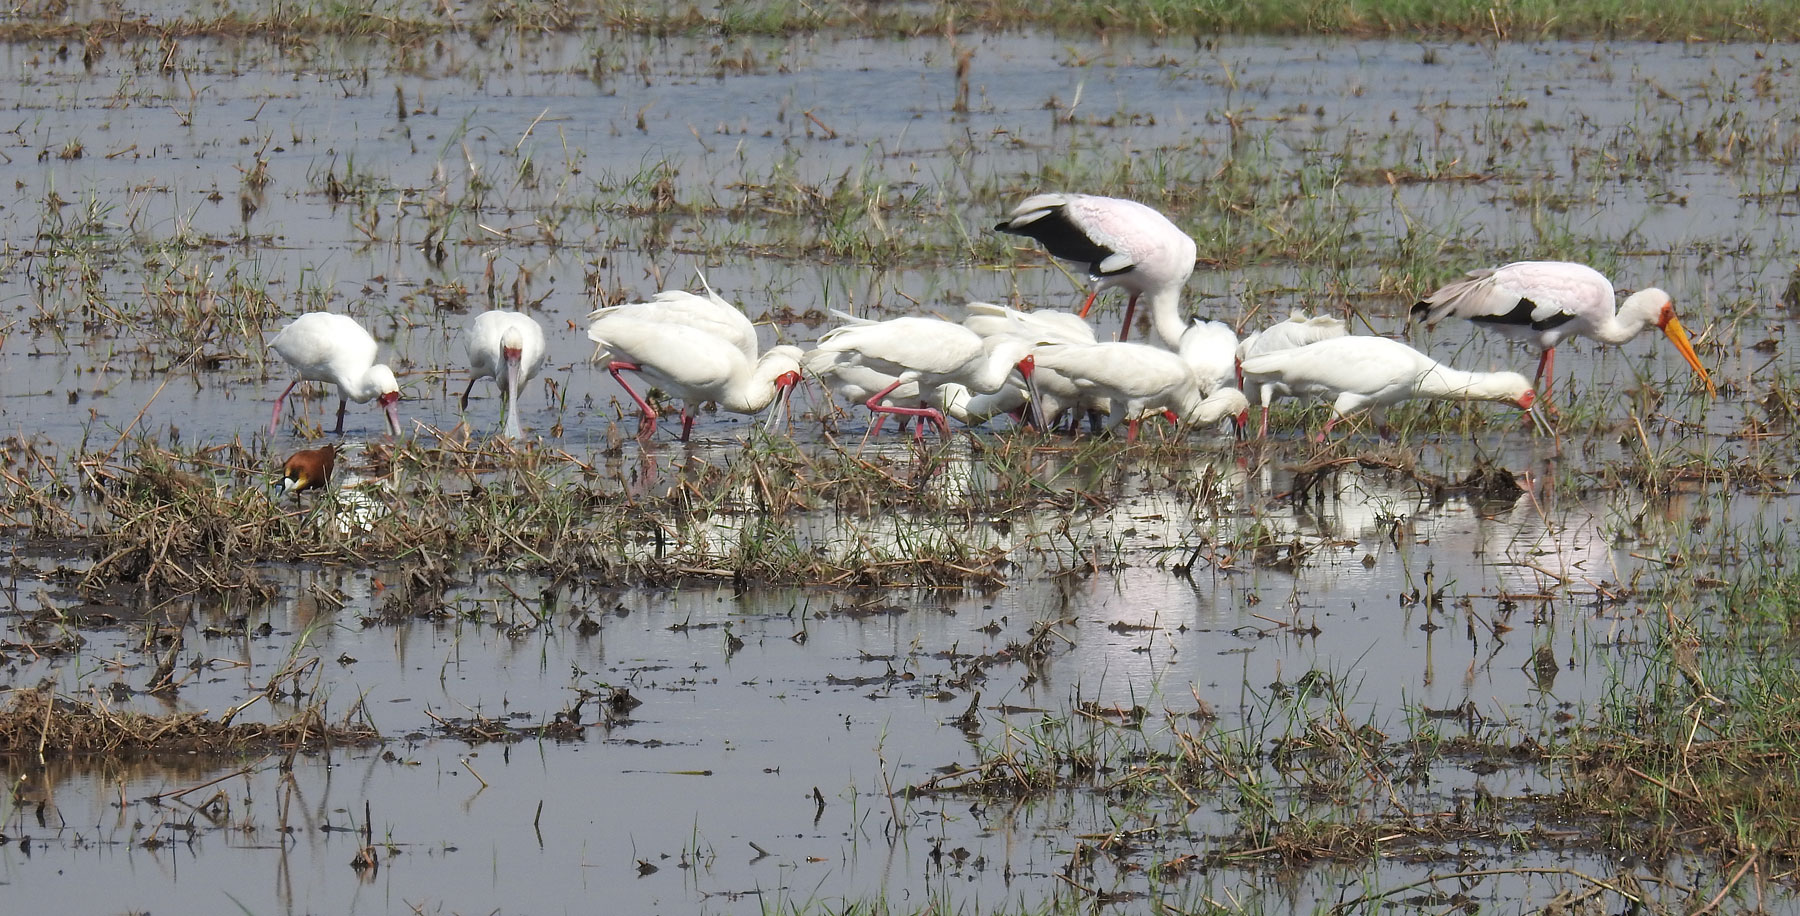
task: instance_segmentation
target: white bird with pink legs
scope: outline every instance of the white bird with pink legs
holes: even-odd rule
[[[629,318],[663,324],[682,326],[710,333],[734,345],[751,362],[760,356],[758,335],[754,324],[742,310],[716,293],[697,271],[705,295],[677,289],[658,291],[646,301],[601,307],[587,314],[589,324],[608,318]]]
[[[933,422],[944,436],[950,432],[943,412],[934,406],[907,407],[888,404],[885,399],[910,381],[917,384],[920,395],[929,403],[938,387],[954,382],[976,395],[991,394],[1002,388],[1016,369],[1028,384],[1034,367],[1029,342],[1018,339],[1000,339],[985,345],[982,337],[960,325],[934,318],[902,317],[885,321],[844,325],[828,332],[819,339],[816,351],[808,360],[810,366],[825,367],[832,365],[872,370],[893,378],[892,382],[866,399],[865,405],[877,415],[877,429],[884,415],[921,418]]]
[[[364,403],[375,400],[384,412],[389,432],[397,437],[400,433],[397,405],[400,395],[396,377],[388,365],[377,363],[378,345],[372,336],[355,320],[347,316],[322,312],[302,314],[270,339],[269,347],[299,372],[299,377],[292,381],[275,401],[269,429],[271,436],[278,430],[284,403],[293,389],[303,381],[317,381],[336,384],[339,396],[334,434],[342,434],[347,402]]]
[[[784,402],[800,379],[801,351],[792,345],[771,347],[752,362],[736,344],[706,331],[683,325],[650,321],[626,315],[609,315],[591,324],[587,335],[602,348],[597,356],[642,412],[638,437],[646,440],[655,434],[659,413],[620,373],[632,370],[682,402],[680,442],[689,441],[700,404],[714,401],[723,410],[744,414],[757,414],[780,397]]]
[[[1223,387],[1204,393],[1194,370],[1180,355],[1152,346],[1121,341],[1085,345],[1055,344],[1040,346],[1033,351],[1033,358],[1040,371],[1052,371],[1069,380],[1085,397],[1108,404],[1105,428],[1112,431],[1125,424],[1128,442],[1136,439],[1141,418],[1160,413],[1183,425],[1208,425],[1242,414],[1248,403],[1236,388]]]

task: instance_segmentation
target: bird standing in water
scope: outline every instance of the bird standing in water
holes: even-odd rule
[[[326,487],[334,469],[336,454],[335,445],[327,445],[319,448],[298,451],[289,457],[284,464],[283,493],[298,493],[306,490]]]
[[[1519,261],[1499,267],[1473,270],[1463,279],[1445,285],[1416,303],[1411,310],[1412,317],[1434,327],[1446,315],[1455,315],[1537,348],[1541,353],[1535,380],[1547,401],[1553,382],[1555,346],[1566,337],[1579,334],[1609,345],[1624,344],[1652,325],[1663,331],[1713,396],[1717,391],[1676,315],[1670,295],[1657,287],[1637,291],[1616,307],[1613,283],[1595,269],[1575,262]]]
[[[397,380],[389,367],[375,362],[379,345],[353,318],[325,312],[303,314],[275,335],[268,345],[300,374],[275,401],[269,432],[273,435],[277,431],[285,399],[301,381],[322,381],[337,385],[340,397],[334,434],[342,434],[347,400],[361,404],[376,399],[385,413],[390,433],[399,436],[400,429],[396,405],[399,399]]]
[[[1140,296],[1149,295],[1152,313],[1173,320],[1175,334],[1179,336],[1179,295],[1196,264],[1197,246],[1193,239],[1157,210],[1135,201],[1084,194],[1048,193],[1031,196],[1019,204],[1006,219],[995,226],[995,231],[1029,237],[1039,241],[1052,256],[1086,266],[1093,286],[1079,314],[1085,319],[1100,291],[1118,286],[1130,294],[1119,341],[1127,340]],[[1165,338],[1165,345],[1174,350],[1177,341]]]
[[[519,312],[493,310],[479,314],[465,331],[464,341],[472,376],[460,400],[461,409],[466,412],[469,395],[477,381],[484,378],[495,378],[503,396],[504,436],[517,439],[522,433],[519,417],[518,396],[523,386],[538,374],[547,359],[543,330],[537,321]]]

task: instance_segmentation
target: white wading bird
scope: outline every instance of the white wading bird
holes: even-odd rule
[[[1268,407],[1274,396],[1333,398],[1334,414],[1315,440],[1323,441],[1336,423],[1353,413],[1367,408],[1377,425],[1381,425],[1384,407],[1413,398],[1501,401],[1518,405],[1541,427],[1541,418],[1531,409],[1536,397],[1528,380],[1514,372],[1467,372],[1446,367],[1403,343],[1379,337],[1349,336],[1334,338],[1250,358],[1242,363],[1246,394],[1254,395],[1263,408],[1259,436],[1266,436]]]
[[[989,343],[1006,338],[1022,339],[1034,345],[1057,343],[1089,345],[1097,342],[1092,326],[1075,313],[1044,309],[1025,311],[990,303],[972,302],[967,305],[967,313],[962,325],[979,334]],[[1030,385],[1036,394],[1030,401],[1039,420],[1048,427],[1054,427],[1060,417],[1067,416],[1070,421],[1069,432],[1073,433],[1083,409],[1103,414],[1111,408],[1103,399],[1085,397],[1072,382],[1053,370],[1047,370],[1035,366]],[[996,394],[1003,399],[1009,397],[1007,388]]]
[[[1197,256],[1196,242],[1165,216],[1145,204],[1123,199],[1071,193],[1044,193],[1024,199],[994,230],[1038,240],[1052,256],[1085,266],[1094,285],[1079,314],[1085,319],[1100,291],[1118,286],[1130,293],[1120,340],[1128,337],[1139,298],[1148,294],[1153,315],[1177,316],[1180,291],[1194,269]],[[1165,337],[1171,350],[1177,345]]]
[[[494,378],[503,398],[504,434],[508,439],[521,437],[518,398],[523,386],[540,372],[547,359],[544,332],[536,320],[520,312],[493,310],[478,315],[465,330],[464,343],[472,376],[460,400],[460,407],[466,414],[468,398],[476,382],[484,378]]]
[[[1341,318],[1323,315],[1309,317],[1298,311],[1293,311],[1288,319],[1246,336],[1238,345],[1237,356],[1239,361],[1266,353],[1305,345],[1322,340],[1347,335],[1347,327]]]
[[[1032,356],[1041,370],[1052,370],[1071,381],[1088,397],[1105,399],[1110,405],[1105,427],[1113,430],[1123,423],[1127,425],[1127,441],[1135,441],[1140,418],[1147,414],[1163,413],[1176,422],[1204,425],[1240,415],[1249,405],[1243,394],[1233,388],[1222,388],[1209,397],[1204,394],[1191,366],[1178,355],[1153,346],[1123,342],[1112,342],[1087,345],[1055,344],[1037,347]]]
[[[940,385],[958,383],[974,394],[990,394],[1002,389],[1015,367],[1029,384],[1032,371],[1031,344],[1021,339],[1001,339],[985,345],[982,337],[958,324],[932,318],[904,317],[878,322],[850,324],[833,329],[821,337],[808,365],[819,365],[826,359],[846,367],[862,367],[893,377],[893,381],[864,400],[867,407],[878,415],[889,414],[930,419],[947,436],[948,426],[943,413],[933,406],[905,407],[885,403],[885,399],[908,382],[916,382],[921,396],[929,402]]]
[[[687,327],[708,332],[728,341],[753,362],[759,357],[759,345],[755,326],[741,309],[721,297],[707,285],[704,276],[700,276],[705,295],[679,290],[664,290],[653,295],[648,301],[608,306],[593,310],[587,317],[590,324],[607,317],[619,317]]]
[[[300,373],[275,401],[270,427],[271,436],[277,431],[285,399],[301,381],[329,382],[337,385],[340,397],[334,434],[342,434],[347,400],[361,404],[376,399],[385,413],[390,433],[397,436],[400,430],[396,404],[399,399],[398,382],[389,366],[375,362],[379,345],[352,317],[314,311],[301,316],[281,330],[269,343],[269,347]]]
[[[1466,278],[1447,284],[1414,305],[1410,313],[1432,327],[1447,315],[1457,315],[1541,351],[1536,377],[1547,401],[1552,386],[1555,346],[1567,336],[1580,335],[1611,345],[1621,345],[1652,325],[1662,330],[1712,394],[1717,391],[1676,315],[1670,296],[1661,289],[1647,288],[1634,293],[1615,308],[1614,286],[1604,275],[1587,266],[1571,262],[1523,261],[1469,272]]]
[[[681,441],[688,442],[699,404],[710,401],[734,413],[753,414],[768,406],[779,394],[785,397],[800,379],[801,350],[792,346],[773,346],[752,363],[737,346],[721,337],[696,328],[614,314],[595,321],[587,332],[609,358],[607,369],[644,413],[637,436],[648,440],[657,427],[657,412],[619,375],[623,370],[637,371],[674,397],[683,400]]]

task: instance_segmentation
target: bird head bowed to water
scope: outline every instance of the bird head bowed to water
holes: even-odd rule
[[[297,451],[284,462],[284,474],[282,485],[284,493],[298,493],[309,489],[324,488],[328,483],[335,465],[336,449],[334,445],[327,445],[320,448]]]

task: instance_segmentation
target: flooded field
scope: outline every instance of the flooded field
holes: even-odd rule
[[[1786,334],[1800,305],[1795,45],[1074,37],[1041,32],[755,37],[713,28],[660,35],[473,27],[418,38],[111,37],[0,43],[0,75],[16,116],[0,136],[12,183],[0,191],[0,545],[7,557],[0,707],[0,883],[19,912],[1501,912],[1797,912],[1792,423],[1800,405]],[[917,444],[807,390],[777,429],[725,412],[702,415],[692,444],[635,441],[635,407],[592,356],[588,311],[705,281],[757,320],[762,342],[809,345],[836,322],[826,314],[959,316],[968,300],[1073,309],[1087,281],[991,226],[1028,193],[1074,189],[1144,200],[1169,214],[1200,246],[1185,310],[1253,330],[1302,308],[1395,336],[1464,368],[1530,370],[1537,354],[1461,324],[1408,328],[1411,303],[1464,270],[1526,257],[1586,261],[1629,287],[1669,289],[1721,393],[1712,400],[1667,345],[1559,346],[1556,436],[1540,435],[1501,405],[1405,407],[1388,442],[1365,427],[1315,447],[1324,409],[1282,406],[1269,442],[1154,428],[1136,445],[988,425]],[[373,405],[351,406],[342,440],[329,436],[336,394],[315,383],[274,436],[268,416],[291,371],[265,344],[291,318],[318,309],[356,316],[401,378],[398,440]],[[491,306],[527,310],[548,330],[549,365],[522,397],[524,440],[499,441],[500,398],[482,381],[463,415],[463,326]],[[343,450],[333,491],[281,496],[283,458],[330,439]]]

